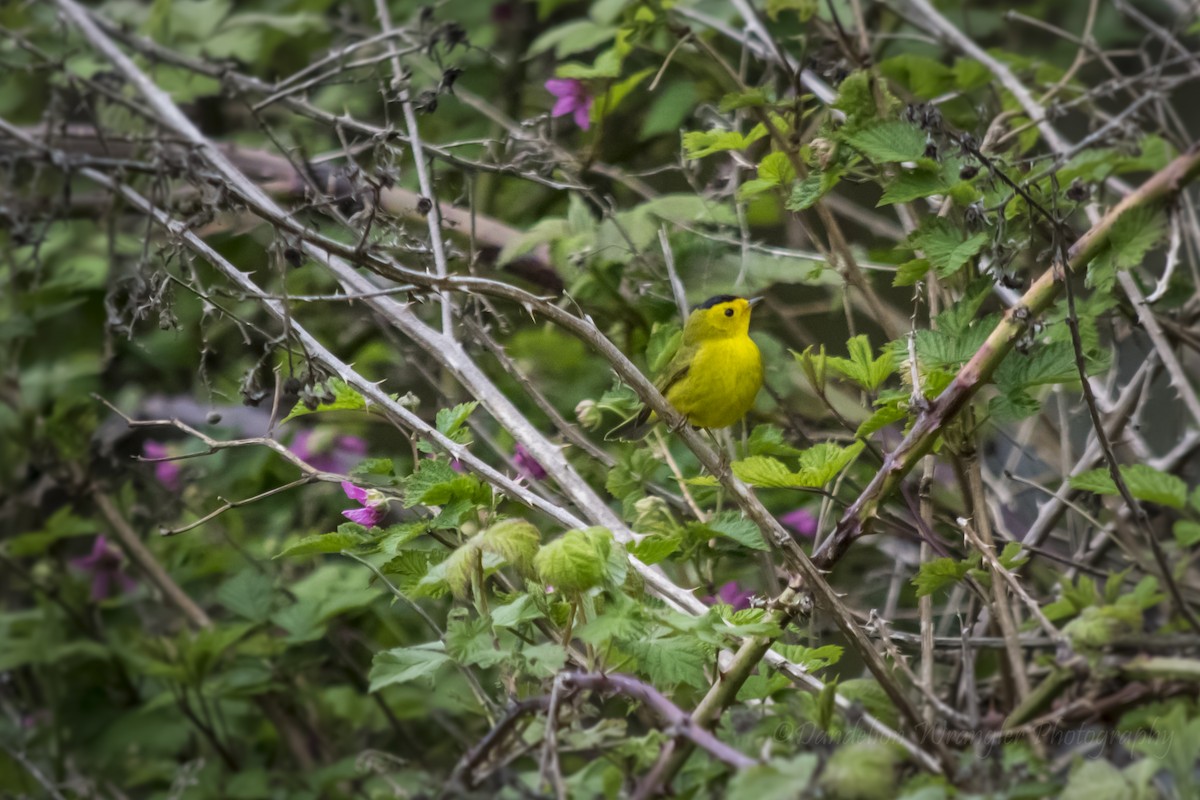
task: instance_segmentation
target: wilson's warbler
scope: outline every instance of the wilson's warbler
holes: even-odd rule
[[[732,426],[749,411],[762,384],[763,372],[760,351],[748,334],[752,309],[762,298],[747,299],[730,295],[718,295],[694,307],[686,321],[679,349],[655,383],[661,393],[694,427],[716,429]],[[649,408],[643,408],[639,413],[610,431],[605,439],[639,439],[647,433],[657,417]]]

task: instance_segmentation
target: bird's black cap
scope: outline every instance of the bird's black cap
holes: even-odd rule
[[[722,303],[729,302],[740,298],[734,295],[716,295],[696,305],[692,309],[693,311],[711,308]]]

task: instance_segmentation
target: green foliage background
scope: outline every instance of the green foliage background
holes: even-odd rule
[[[746,19],[751,3],[649,0],[391,3],[392,37],[368,0],[108,0],[88,6],[134,63],[302,227],[353,249],[380,290],[395,286],[372,263],[437,270],[404,102],[412,101],[442,217],[451,274],[504,285],[500,294],[454,282],[452,334],[524,420],[513,426],[454,380],[453,352],[430,353],[346,291],[294,231],[262,219],[52,2],[0,4],[0,487],[0,796],[216,798],[630,796],[668,786],[685,798],[1194,797],[1199,743],[1195,546],[1200,543],[1200,475],[1196,474],[1197,228],[1192,195],[1137,203],[1116,217],[1065,300],[1030,322],[1005,358],[987,339],[1044,271],[1126,193],[1194,153],[1196,12],[1181,2],[992,4],[769,0]],[[732,472],[796,535],[890,671],[883,679],[827,607],[811,608],[791,558],[676,433],[662,427],[643,443],[606,442],[603,435],[640,402],[595,345],[602,334],[651,376],[679,344],[680,305],[727,293],[766,296],[753,321],[768,381],[747,421],[718,443]],[[855,512],[886,457],[981,351],[985,381],[961,410],[939,417],[928,455],[896,491]],[[296,325],[438,432],[417,433],[302,345]],[[651,690],[682,715],[715,703],[715,738],[758,764],[693,751],[687,726],[656,705]],[[191,231],[288,309],[284,324],[183,239]],[[550,78],[575,79],[591,102],[587,130],[553,109]],[[442,325],[440,294],[418,280],[392,294],[434,329]],[[91,168],[133,188],[181,225],[169,233],[86,171]],[[595,325],[593,340],[572,335],[519,298],[542,298]],[[345,479],[387,510],[375,525],[343,520]],[[521,444],[532,430],[561,445],[572,474],[543,465]],[[564,687],[569,672],[633,676],[605,692]],[[647,582],[663,578],[708,605],[696,614]],[[570,493],[571,480],[599,492],[609,525]],[[820,556],[856,521],[869,528],[826,562]],[[1001,73],[1028,90],[1047,115],[1035,120]],[[889,691],[906,696],[929,726],[916,731]],[[1114,445],[1109,463],[1088,413],[1092,404]],[[177,462],[146,462],[159,445]],[[1071,499],[1043,518],[1054,493]]]

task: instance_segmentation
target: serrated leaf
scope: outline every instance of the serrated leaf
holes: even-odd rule
[[[327,381],[325,386],[335,399],[331,402],[318,404],[316,408],[309,408],[302,402],[297,402],[288,415],[281,420],[280,425],[293,419],[313,413],[340,410],[360,411],[368,409],[367,401],[359,392],[340,379],[333,378]],[[407,407],[411,407],[415,404],[408,400],[400,398],[396,393],[389,396]]]
[[[444,664],[450,660],[444,649],[443,643],[439,641],[412,647],[402,647],[377,653],[374,657],[369,675],[370,682],[369,691],[375,692],[387,686],[430,677]]]
[[[520,595],[514,600],[506,604],[492,609],[490,614],[492,625],[499,628],[513,628],[525,623],[541,618],[543,614],[532,597],[528,595]]]
[[[694,534],[706,535],[715,534],[739,543],[744,546],[755,550],[766,551],[770,549],[766,543],[757,525],[737,511],[724,511],[717,515],[711,520],[703,524],[695,523],[689,526],[689,531]]]
[[[931,267],[929,260],[922,259],[914,259],[899,265],[893,279],[893,287],[914,285],[926,275]]]
[[[511,657],[505,649],[499,646],[487,618],[468,618],[466,610],[459,608],[453,610],[447,623],[444,642],[446,653],[458,663],[467,666],[492,667],[505,661]]]
[[[875,122],[845,137],[847,143],[875,163],[888,163],[914,161],[924,158],[927,141],[927,134],[913,124],[897,120]]]
[[[831,442],[820,443],[804,451],[799,458],[800,469],[794,484],[797,488],[804,487],[819,488],[832,480],[844,469],[853,462],[865,447],[865,442],[857,441],[843,448]]]
[[[473,577],[482,572],[482,552],[477,542],[472,539],[454,550],[439,566],[438,572],[455,598],[462,600],[466,599],[471,586]]]
[[[910,237],[910,244],[923,252],[925,258],[942,277],[947,277],[957,272],[982,250],[988,241],[988,234],[983,232],[977,233],[968,237],[946,218],[936,217],[926,223]]]
[[[882,207],[898,203],[904,203],[938,194],[945,194],[952,186],[943,178],[942,171],[938,168],[926,165],[921,165],[913,169],[902,169],[895,177],[888,181],[885,191],[876,205]]]
[[[748,439],[748,450],[751,455],[786,457],[797,456],[803,451],[787,443],[783,430],[777,426],[769,424],[761,424],[754,427]]]
[[[579,593],[600,585],[604,579],[608,552],[599,552],[592,539],[585,530],[570,530],[558,538],[542,546],[534,558],[534,566],[542,582],[568,593]]]
[[[533,561],[541,541],[540,533],[536,527],[524,519],[505,519],[494,524],[478,535],[480,545],[483,549],[496,553],[501,556],[524,576],[533,576]]]
[[[927,596],[944,587],[962,580],[971,568],[977,566],[978,560],[977,555],[974,564],[970,561],[960,562],[950,558],[940,558],[931,560],[921,565],[916,576],[911,580],[915,587],[917,597]]]
[[[831,356],[827,356],[827,364],[835,369],[867,391],[874,393],[895,370],[894,352],[886,347],[878,358],[873,358],[869,338],[864,334],[850,339],[847,343],[849,359]]]
[[[776,459],[762,456],[752,456],[746,459],[734,462],[731,467],[734,474],[739,480],[757,487],[772,488],[784,488],[793,487],[795,479],[794,475],[786,465]]]
[[[890,403],[879,408],[866,420],[859,426],[855,433],[855,437],[861,439],[866,438],[875,432],[889,425],[907,418],[907,411],[898,403]]]
[[[699,159],[714,153],[732,150],[743,150],[768,134],[766,126],[760,123],[745,135],[737,131],[718,130],[684,132],[682,142],[685,157],[691,159]]]
[[[653,534],[644,538],[640,542],[630,545],[630,554],[648,566],[657,564],[679,550],[681,543],[678,535],[671,536],[658,534]]]
[[[371,539],[365,527],[355,523],[347,522],[340,525],[335,532],[313,535],[304,538],[280,552],[274,558],[291,557],[305,555],[334,553],[353,548]]]
[[[630,652],[637,657],[640,669],[656,687],[671,687],[680,684],[685,684],[703,690],[709,686],[704,671],[707,660],[704,646],[694,637],[685,634],[628,643]]]
[[[798,645],[791,645],[776,643],[773,648],[790,661],[800,666],[807,672],[814,672],[837,663],[841,658],[844,651],[842,647],[837,645],[830,645],[814,648]]]
[[[525,647],[517,655],[524,664],[524,672],[535,678],[550,678],[562,670],[566,662],[566,652],[561,644],[554,642],[548,642],[543,644]]]
[[[459,443],[465,443],[469,438],[469,433],[461,430],[463,426],[471,414],[479,405],[478,400],[459,404],[451,408],[439,410],[436,415],[436,427],[439,432]],[[467,433],[467,435],[460,438],[461,433]]]
[[[1134,498],[1182,510],[1186,501],[1187,491],[1186,484],[1179,478],[1143,464],[1120,465],[1120,473],[1130,493]],[[1113,495],[1120,494],[1106,467],[1098,468],[1070,477],[1069,482],[1072,488],[1088,491],[1098,494]]]

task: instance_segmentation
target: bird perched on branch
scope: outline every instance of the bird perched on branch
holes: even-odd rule
[[[687,319],[679,349],[654,384],[668,401],[695,427],[710,429],[725,428],[739,421],[751,408],[764,379],[760,351],[748,334],[752,308],[763,298],[748,299],[730,295],[717,295],[694,307]],[[635,440],[644,437],[658,418],[650,409],[643,407],[638,414],[609,431],[605,439]]]

